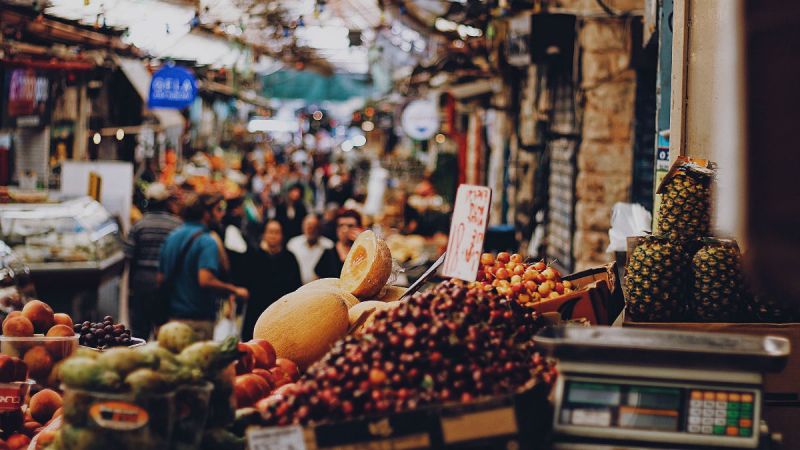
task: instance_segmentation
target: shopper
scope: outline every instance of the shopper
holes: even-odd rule
[[[165,241],[161,251],[159,269],[161,283],[165,283],[169,291],[169,319],[185,322],[192,326],[200,339],[211,339],[217,310],[216,299],[223,295],[232,295],[246,300],[249,296],[248,289],[221,281],[223,269],[218,241],[209,233],[213,220],[221,220],[224,210],[221,197],[204,194],[199,196],[189,195],[184,210],[184,224],[172,232]]]
[[[360,214],[353,210],[346,210],[339,214],[336,220],[336,225],[337,241],[334,247],[325,251],[315,269],[316,274],[320,278],[339,277],[345,260],[357,236],[362,231],[362,218]]]
[[[279,221],[280,219],[284,232],[284,236],[287,240],[299,235],[302,233],[302,222],[308,212],[303,200],[305,188],[301,183],[294,183],[289,188],[286,195],[286,201],[279,205],[276,214]]]
[[[247,305],[242,331],[242,341],[252,339],[252,335],[255,324],[263,311],[282,296],[295,290],[301,286],[300,268],[294,255],[283,246],[284,239],[281,222],[274,220],[269,220],[266,225],[262,240],[254,252],[248,275],[249,281],[247,285],[251,294],[251,298]]]
[[[295,257],[299,263],[301,275],[302,283],[306,284],[318,278],[315,269],[325,250],[334,248],[334,243],[326,237],[321,236],[321,227],[319,217],[315,214],[310,214],[305,217],[302,226],[303,230],[303,234],[290,239],[287,244],[287,248]]]
[[[142,219],[135,223],[131,229],[124,244],[130,272],[129,277],[129,311],[130,325],[133,336],[145,339],[149,339],[153,326],[151,319],[152,302],[157,298],[157,279],[161,246],[172,231],[181,225],[181,220],[176,214],[178,210],[177,199],[162,183],[151,183],[145,191],[146,211]]]

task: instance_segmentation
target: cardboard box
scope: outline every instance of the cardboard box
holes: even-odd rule
[[[495,397],[466,404],[453,404],[423,408],[413,411],[336,423],[304,427],[279,427],[264,429],[252,428],[248,430],[248,448],[254,450],[266,449],[285,441],[290,433],[297,440],[301,440],[306,450],[338,450],[431,449],[463,450],[470,449],[503,450],[514,447],[532,449],[544,448],[552,416],[552,410],[548,401],[549,387],[542,384],[517,394]],[[265,431],[273,434],[265,437]]]
[[[572,282],[578,289],[573,293],[551,300],[545,300],[534,305],[533,309],[541,313],[558,312],[564,320],[586,319],[592,325],[609,325],[611,320],[617,316],[624,303],[618,278],[616,272],[616,263],[610,263],[604,266],[590,269],[563,277]]]

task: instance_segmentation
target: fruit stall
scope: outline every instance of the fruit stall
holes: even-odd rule
[[[709,328],[707,322],[669,323],[665,321],[727,319],[734,314],[762,314],[766,307],[719,304],[721,297],[742,302],[744,281],[735,244],[709,238],[703,226],[705,216],[697,212],[677,213],[672,205],[660,234],[678,233],[677,237],[647,236],[634,239],[624,280],[618,280],[614,263],[567,276],[545,262],[503,252],[477,254],[475,281],[441,277],[408,289],[391,285],[395,268],[389,244],[371,230],[360,233],[347,256],[340,277],[316,280],[277,300],[260,315],[249,343],[231,337],[221,342],[198,340],[192,327],[179,321],[161,325],[153,342],[145,342],[111,317],[72,316],[59,312],[41,300],[30,300],[3,320],[0,343],[0,413],[0,445],[12,449],[159,449],[498,448],[579,449],[584,444],[612,443],[622,449],[637,441],[684,443],[689,448],[763,448],[759,425],[764,417],[777,424],[781,417],[771,417],[770,400],[777,382],[785,385],[796,361],[790,358],[790,340],[778,336],[687,333],[681,327]],[[678,167],[671,179],[681,198],[705,192],[689,186],[694,166]],[[725,404],[726,417],[707,416],[703,406]],[[624,327],[609,327],[622,307],[625,293]],[[694,284],[679,282],[681,275],[690,267]],[[693,259],[676,250],[694,248]],[[658,326],[673,328],[671,332],[646,330]],[[691,239],[679,242],[683,232],[693,232]],[[697,229],[678,222],[688,218]],[[703,205],[700,200],[680,203]]]

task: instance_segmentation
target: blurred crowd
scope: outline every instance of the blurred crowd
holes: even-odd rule
[[[339,276],[345,258],[356,237],[366,226],[359,210],[365,199],[355,193],[352,172],[342,164],[317,161],[301,149],[281,153],[249,151],[242,158],[236,181],[237,189],[224,188],[214,189],[188,182],[169,185],[162,183],[153,165],[148,165],[141,193],[142,213],[126,238],[126,249],[130,270],[130,296],[129,309],[134,336],[147,337],[159,323],[168,320],[184,320],[209,338],[219,317],[232,319],[243,316],[243,323],[233,325],[229,333],[241,331],[242,337],[248,339],[259,314],[278,298],[315,279]],[[219,166],[209,156],[209,167]]]

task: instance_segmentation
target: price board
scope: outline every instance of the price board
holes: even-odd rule
[[[467,281],[475,281],[483,248],[491,203],[492,191],[489,187],[470,185],[461,185],[458,189],[452,217],[446,257],[443,266],[442,274],[447,277],[457,278]]]
[[[302,428],[298,426],[292,426],[288,427],[252,428],[247,431],[247,441],[249,450],[306,450],[303,432]]]

